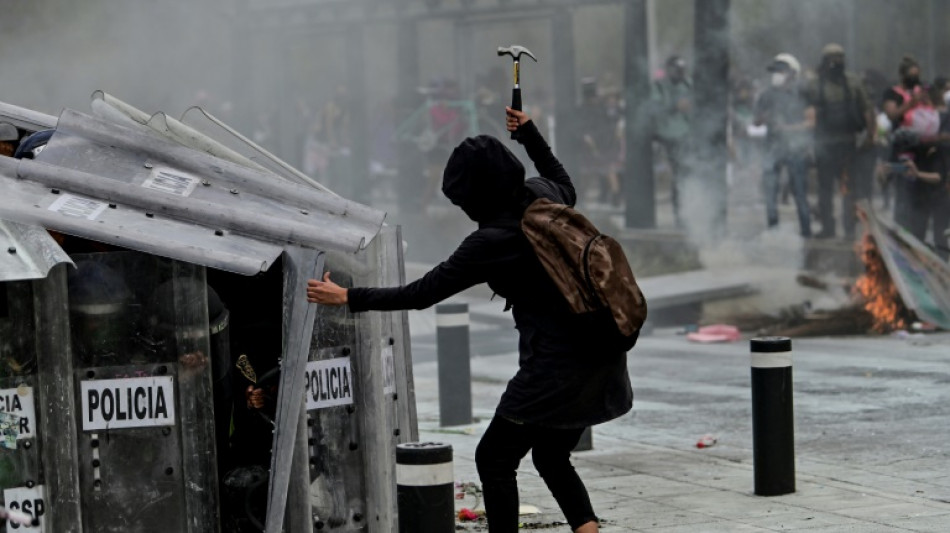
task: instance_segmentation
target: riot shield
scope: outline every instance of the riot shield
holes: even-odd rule
[[[0,283],[0,484],[4,507],[31,514],[41,519],[40,528],[27,527],[17,524],[9,524],[7,530],[41,531],[48,506],[44,489],[44,478],[38,442],[37,375],[32,285],[29,281]]]
[[[212,385],[207,298],[204,268],[131,251],[75,255],[76,266],[67,279],[78,423],[78,453],[83,532],[216,531],[218,509]]]
[[[311,473],[310,499],[315,528],[346,532],[395,530],[397,522],[395,494],[395,445],[417,434],[410,362],[406,361],[404,313],[350,313],[346,307],[318,306],[310,359],[306,375],[308,450]],[[396,228],[387,228],[363,251],[357,254],[327,253],[326,269],[332,272],[333,280],[343,286],[378,286],[397,285],[400,281],[401,250]]]

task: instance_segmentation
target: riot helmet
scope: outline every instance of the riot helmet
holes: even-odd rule
[[[219,333],[227,328],[227,311],[217,294],[204,283],[192,278],[176,278],[166,281],[157,287],[146,302],[142,325],[139,337],[150,359],[158,361],[174,361],[179,352],[177,344],[179,340],[184,344],[181,348],[182,358],[201,349],[201,341],[208,337],[210,332],[200,312],[206,297],[209,322]],[[196,361],[183,361],[183,363],[199,363]]]
[[[128,307],[131,295],[125,281],[121,275],[103,263],[92,260],[76,261],[76,268],[69,271],[67,279],[73,349],[84,363],[95,366],[123,362],[127,356],[126,352],[131,332],[131,319]]]
[[[36,132],[28,136],[21,141],[13,156],[18,159],[35,159],[42,151],[46,146],[55,131],[51,129]]]

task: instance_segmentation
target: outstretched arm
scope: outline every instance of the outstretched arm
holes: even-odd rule
[[[347,305],[353,313],[372,310],[385,311],[408,309],[424,309],[479,283],[485,282],[493,260],[491,244],[477,232],[468,237],[448,259],[435,267],[420,279],[401,287],[375,288],[365,287],[343,288],[331,281],[329,273],[324,274],[323,280],[310,279],[307,284],[307,297],[309,302],[335,306]]]

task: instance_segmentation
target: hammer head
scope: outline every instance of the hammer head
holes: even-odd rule
[[[531,51],[524,47],[519,45],[513,45],[506,47],[498,47],[497,52],[497,56],[510,55],[516,61],[520,61],[521,55],[527,55],[537,62],[537,58],[533,55]]]

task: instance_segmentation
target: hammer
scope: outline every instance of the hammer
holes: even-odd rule
[[[513,60],[513,87],[511,109],[522,111],[522,101],[520,83],[520,58],[523,53],[537,62],[537,58],[533,55],[531,51],[524,47],[519,45],[512,45],[507,47],[498,47],[497,52],[497,56],[510,55]],[[516,132],[511,132],[511,139],[517,138]]]

